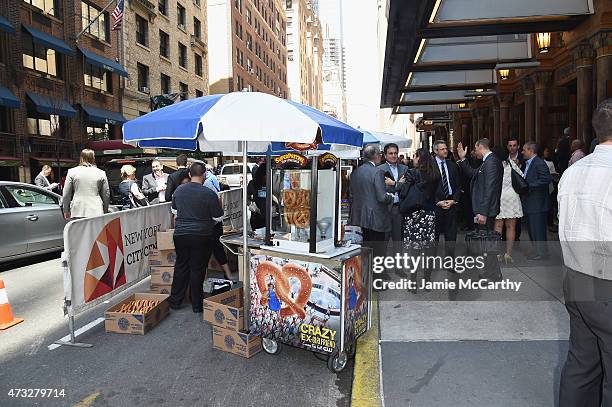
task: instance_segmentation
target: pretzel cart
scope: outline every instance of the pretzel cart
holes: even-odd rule
[[[342,180],[341,160],[331,152],[311,151],[304,153],[296,151],[268,158],[267,173],[271,194],[267,194],[267,224],[264,244],[250,250],[249,274],[250,288],[250,332],[263,338],[263,349],[270,354],[277,354],[284,344],[326,355],[329,369],[335,373],[343,370],[350,356],[354,355],[356,339],[370,327],[371,269],[371,251],[343,240],[341,213]],[[273,216],[273,211],[280,211],[280,216]],[[273,206],[273,201],[281,204]]]

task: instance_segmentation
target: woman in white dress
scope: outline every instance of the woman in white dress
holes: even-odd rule
[[[504,158],[500,158],[502,161],[504,169],[502,185],[502,190],[500,202],[500,212],[496,218],[495,225],[495,230],[502,235],[505,227],[506,247],[506,251],[503,255],[499,255],[498,258],[506,263],[513,262],[512,256],[512,252],[515,239],[516,223],[523,215],[522,205],[520,197],[512,187],[511,171],[515,169],[523,178],[524,175],[518,166],[512,160],[508,160]]]

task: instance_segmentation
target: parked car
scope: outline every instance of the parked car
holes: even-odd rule
[[[243,179],[242,168],[242,163],[231,163],[223,165],[221,169],[220,174],[216,176],[220,183],[226,184],[233,188],[234,187],[241,187]],[[252,178],[251,172],[255,165],[254,163],[247,163],[247,184]]]
[[[0,263],[8,261],[40,254],[63,250],[63,230],[66,223],[61,207],[62,196],[33,185],[15,182],[0,181],[0,230],[4,233],[0,233]]]

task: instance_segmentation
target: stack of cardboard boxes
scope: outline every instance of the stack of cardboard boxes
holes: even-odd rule
[[[173,239],[173,229],[167,231],[157,232],[157,250],[149,252],[149,262],[151,269],[151,284],[150,289],[152,293],[166,294],[170,294],[174,272],[174,268],[176,260],[176,254]]]
[[[209,297],[203,301],[203,320],[212,324],[213,344],[213,348],[238,355],[247,358],[249,358],[261,351],[261,338],[242,331],[244,324],[243,289],[238,288],[213,296]]]

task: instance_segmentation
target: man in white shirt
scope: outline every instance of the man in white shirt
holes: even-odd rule
[[[607,99],[600,104],[593,115],[593,126],[600,142],[593,153],[577,162],[564,172],[559,185],[558,201],[559,205],[559,234],[566,271],[564,286],[565,303],[570,317],[570,332],[568,356],[561,375],[559,407],[596,407],[612,405],[612,167],[612,99]]]

